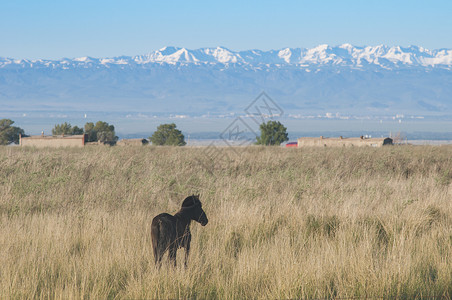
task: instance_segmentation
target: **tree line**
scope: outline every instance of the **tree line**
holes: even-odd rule
[[[59,135],[77,135],[86,134],[86,142],[97,142],[113,144],[118,140],[118,138],[115,133],[115,129],[113,125],[111,125],[103,121],[99,121],[94,124],[93,122],[87,122],[83,128],[79,128],[78,126],[73,126],[69,123],[56,124],[52,130],[52,135],[56,136]]]
[[[86,142],[98,142],[106,144],[115,144],[119,138],[116,136],[114,126],[103,121],[99,121],[94,124],[93,122],[87,122],[83,128],[77,126],[73,126],[69,123],[65,122],[61,124],[56,124],[52,130],[52,135],[80,135],[85,134]],[[182,146],[186,145],[185,138],[181,131],[176,128],[176,124],[172,123],[168,124],[162,124],[158,126],[156,131],[148,138],[153,145],[159,145]],[[256,145],[278,145],[289,140],[286,127],[278,121],[269,121],[266,123],[262,123],[260,126],[261,135],[257,138]],[[14,121],[7,119],[2,119],[0,122],[0,145],[7,145],[13,143],[19,143],[19,135],[25,136],[24,130],[13,125]]]
[[[65,122],[61,124],[56,124],[52,130],[52,135],[56,136],[61,135],[79,135],[86,134],[86,142],[97,142],[113,144],[119,139],[116,135],[114,126],[103,121],[99,121],[94,124],[93,122],[87,122],[83,128],[77,126],[73,126],[69,123]],[[15,122],[7,118],[0,120],[0,145],[7,145],[13,143],[18,144],[20,135],[27,136],[22,128],[12,126]]]

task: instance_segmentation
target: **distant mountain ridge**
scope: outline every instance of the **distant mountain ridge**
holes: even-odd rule
[[[256,50],[234,51],[221,47],[191,50],[177,47],[166,47],[146,55],[99,58],[84,57],[71,59],[65,58],[58,60],[18,60],[10,58],[0,58],[0,111],[48,110],[59,111],[135,111],[153,114],[184,114],[193,115],[239,113],[262,91],[266,91],[282,108],[288,114],[311,115],[315,114],[336,113],[347,115],[386,115],[403,114],[426,115],[452,115],[452,49],[429,50],[418,46],[402,47],[376,46],[360,47],[344,44],[337,46],[322,45],[312,48],[289,48],[268,51]]]
[[[11,58],[0,58],[0,68],[57,68],[61,69],[78,68],[105,67],[119,66],[124,67],[146,67],[153,64],[192,64],[196,65],[205,64],[233,64],[252,67],[270,66],[280,68],[291,66],[301,68],[307,68],[315,66],[356,67],[356,68],[377,67],[387,69],[393,69],[410,67],[441,68],[451,69],[452,65],[452,49],[439,49],[431,50],[416,46],[405,47],[395,46],[391,47],[383,45],[376,46],[358,47],[347,43],[337,46],[320,45],[313,48],[288,48],[267,51],[257,50],[233,51],[224,47],[204,48],[193,50],[177,47],[165,47],[146,55],[128,56],[122,56],[110,58],[101,58],[83,57],[71,59],[65,58],[58,60],[18,60]]]

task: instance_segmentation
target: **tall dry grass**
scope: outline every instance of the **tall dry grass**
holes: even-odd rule
[[[287,149],[271,147],[237,148],[239,156],[227,149],[229,159],[212,164],[203,156],[203,148],[139,147],[89,147],[82,149],[36,149],[0,147],[0,298],[298,298],[375,297],[419,298],[452,296],[452,147],[405,146],[379,148],[337,148]],[[178,254],[179,268],[164,267],[158,270],[154,267],[150,236],[150,226],[153,216],[161,212],[175,213],[185,196],[199,192],[209,220],[207,227],[192,223],[192,248],[188,270],[182,267],[183,255]]]

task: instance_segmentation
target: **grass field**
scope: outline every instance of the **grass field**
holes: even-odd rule
[[[452,146],[397,146],[378,148],[333,148],[287,149],[276,147],[258,147],[227,149],[228,159],[211,163],[203,155],[202,148],[148,147],[87,147],[83,149],[24,149],[17,147],[0,147],[0,298],[237,298],[284,298],[395,297],[399,298],[452,297]],[[161,212],[176,213],[184,197],[198,192],[210,223],[205,227],[192,223],[192,249],[188,269],[183,269],[183,251],[178,251],[178,268],[163,266],[159,271],[154,266],[150,235],[152,217]]]

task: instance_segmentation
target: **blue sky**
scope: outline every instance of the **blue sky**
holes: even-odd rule
[[[418,45],[431,49],[442,48],[452,48],[452,0],[407,1],[387,0],[297,1],[152,1],[130,0],[126,1],[82,0],[75,1],[61,0],[26,0],[0,0],[0,57],[58,59],[64,57],[79,57],[83,56],[104,57],[144,54],[168,45],[179,46],[192,49],[204,47],[224,46],[233,50],[256,49],[266,50],[287,47],[311,47],[321,44],[337,45],[347,42],[357,46],[382,44],[407,46]]]

